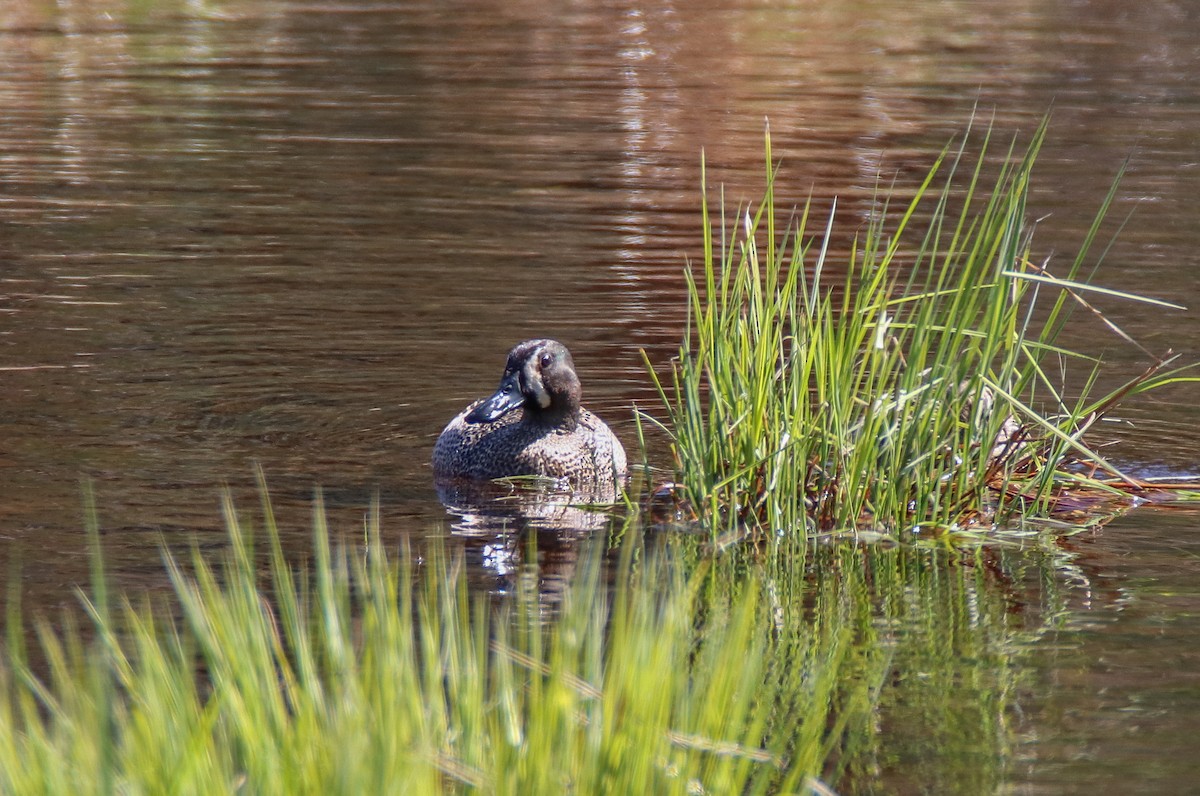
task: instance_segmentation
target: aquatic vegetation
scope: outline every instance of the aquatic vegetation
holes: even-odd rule
[[[767,135],[767,187],[761,203],[713,220],[704,188],[704,257],[695,274],[688,268],[689,327],[670,373],[662,379],[649,364],[666,416],[655,424],[669,436],[675,458],[676,497],[708,523],[714,536],[769,529],[777,536],[805,539],[815,533],[867,531],[892,536],[906,530],[937,534],[1083,508],[1093,517],[1127,506],[1133,494],[1154,491],[1105,460],[1084,436],[1121,398],[1188,378],[1171,353],[1153,357],[1145,371],[1107,395],[1093,395],[1100,363],[1059,346],[1057,338],[1077,307],[1096,312],[1083,297],[1090,291],[1113,293],[1088,284],[1084,272],[1117,185],[1104,199],[1094,224],[1063,273],[1034,259],[1026,210],[1034,162],[1045,135],[1044,125],[1023,153],[1013,145],[993,159],[986,134],[972,163],[970,136],[942,154],[906,206],[896,209],[884,194],[866,226],[838,250],[836,209],[821,229],[812,230],[808,206],[784,223],[773,200],[776,174]],[[1081,370],[1082,378],[1066,383],[1056,374]],[[1124,295],[1155,307],[1171,304]]]
[[[847,732],[866,729],[873,690],[884,675],[885,657],[856,637],[835,583],[813,608],[798,600],[782,605],[753,580],[706,576],[703,567],[691,576],[629,532],[614,571],[620,589],[609,589],[604,544],[588,546],[562,602],[548,610],[533,586],[502,602],[467,592],[462,565],[440,548],[389,558],[373,520],[351,549],[336,550],[317,506],[312,565],[297,568],[283,553],[268,503],[264,503],[266,558],[226,500],[229,550],[217,568],[197,552],[189,563],[166,557],[174,589],[171,604],[110,598],[96,548],[89,626],[37,624],[41,664],[29,664],[16,595],[10,592],[7,651],[0,669],[0,791],[7,793],[458,793],[796,793],[822,769]]]
[[[988,547],[965,552],[905,546],[819,545],[805,567],[754,564],[744,556],[708,556],[702,538],[683,534],[649,534],[629,523],[614,549],[601,534],[582,542],[570,586],[548,602],[530,571],[507,596],[468,592],[463,562],[432,537],[427,549],[386,551],[375,515],[359,533],[341,537],[326,528],[318,501],[311,562],[284,555],[269,503],[264,500],[264,530],[253,535],[226,498],[229,546],[217,567],[198,550],[188,562],[165,557],[174,588],[169,600],[116,598],[106,580],[93,527],[94,584],[86,601],[90,623],[36,621],[37,643],[27,652],[16,588],[10,592],[5,652],[0,661],[0,789],[5,793],[157,792],[352,793],[763,793],[876,792],[880,777],[951,791],[995,790],[1011,766],[1017,740],[1022,653],[1063,620],[1054,574],[1063,562]],[[1013,580],[1041,583],[1048,599],[1030,608],[1007,590]]]

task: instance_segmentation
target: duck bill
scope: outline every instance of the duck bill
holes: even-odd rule
[[[519,387],[517,376],[513,375],[504,379],[496,392],[473,409],[465,418],[466,423],[477,423],[492,422],[522,405],[524,400]]]

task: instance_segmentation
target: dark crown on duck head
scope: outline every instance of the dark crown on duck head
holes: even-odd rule
[[[505,371],[497,391],[468,414],[465,419],[469,423],[491,422],[520,407],[524,407],[532,417],[542,421],[573,427],[578,418],[581,388],[570,353],[564,345],[552,339],[535,339],[520,343],[511,350],[508,356]]]

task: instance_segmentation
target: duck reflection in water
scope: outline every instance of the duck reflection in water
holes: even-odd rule
[[[539,476],[552,479],[559,500],[549,500],[546,490],[537,490],[539,511],[563,512],[567,504],[610,502],[616,500],[627,478],[627,459],[622,445],[603,421],[580,405],[581,387],[570,353],[564,345],[548,338],[521,342],[510,351],[498,389],[488,398],[474,402],[448,423],[437,440],[432,457],[433,470],[442,502],[453,508],[485,496],[490,490],[482,488],[482,481],[519,476]]]

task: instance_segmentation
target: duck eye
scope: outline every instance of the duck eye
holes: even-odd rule
[[[552,357],[550,354],[546,353],[541,355],[540,363],[542,368],[546,368],[549,367],[552,361]]]

